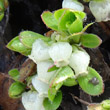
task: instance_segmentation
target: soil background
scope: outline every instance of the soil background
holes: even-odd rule
[[[24,110],[24,109],[21,103],[20,99],[12,99],[8,97],[8,89],[10,85],[13,81],[9,78],[8,73],[9,70],[13,68],[19,68],[27,58],[20,54],[19,53],[13,52],[7,49],[6,45],[13,37],[17,36],[20,32],[24,30],[28,30],[43,34],[50,30],[43,24],[43,23],[40,16],[41,15],[43,11],[48,10],[53,11],[57,9],[61,8],[62,0],[9,0],[9,6],[5,12],[5,16],[1,22],[0,23],[0,110]],[[104,81],[105,87],[104,93],[102,95],[95,97],[90,96],[82,91],[79,87],[80,86],[70,87],[63,87],[61,88],[63,93],[63,99],[61,104],[58,110],[87,110],[87,107],[71,96],[71,94],[72,94],[88,102],[94,102],[92,103],[100,102],[105,99],[106,99],[110,98],[110,92],[109,94],[110,88],[110,22],[102,22],[98,23],[95,23],[90,27],[87,30],[88,33],[93,33],[99,36],[102,40],[102,44],[98,48],[92,49],[86,49],[87,51],[90,55],[91,59],[91,63],[90,65],[96,69],[100,74],[102,77]],[[85,12],[87,13],[87,20],[84,21],[84,25],[85,25],[91,22],[94,22],[95,20],[90,11],[87,3],[83,3],[83,1],[80,1],[84,4],[85,8]]]

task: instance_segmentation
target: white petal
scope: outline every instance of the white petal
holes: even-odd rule
[[[39,96],[37,92],[35,90],[34,92],[28,91],[30,92],[26,92],[22,94],[22,102],[24,106],[25,109],[28,110],[42,110],[42,107],[44,98]]]
[[[79,2],[75,0],[63,0],[62,7],[63,8],[70,8],[75,10],[82,11],[84,10],[84,6]]]
[[[30,60],[31,59],[36,63],[41,61],[48,60],[50,57],[48,51],[49,47],[44,43],[45,42],[40,39],[38,39],[33,43],[32,48],[31,55],[29,55]]]
[[[75,50],[77,51],[73,52],[70,58],[70,62],[69,65],[74,69],[76,76],[76,77],[80,75],[84,75],[87,74],[87,68],[89,64],[90,60],[90,56],[84,51]]]
[[[32,83],[34,87],[38,92],[40,96],[47,97],[48,96],[48,92],[49,86],[48,84],[39,79],[37,75],[35,75],[32,79]]]
[[[49,54],[52,59],[54,62],[54,63],[57,67],[64,66],[68,65],[69,63],[69,59],[72,52],[72,48],[70,44],[66,42],[58,42],[56,43],[55,43],[51,46],[49,50]]]
[[[54,65],[52,61],[44,61],[46,62],[41,62],[37,63],[37,69],[38,77],[43,81],[47,83],[49,83],[49,82],[53,76],[54,76],[56,71],[48,72],[47,72],[49,68],[53,66]]]
[[[110,1],[108,0],[101,0],[97,1],[90,1],[89,6],[92,13],[96,19],[97,22],[106,21],[110,20]]]

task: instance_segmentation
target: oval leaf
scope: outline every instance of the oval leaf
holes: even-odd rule
[[[8,73],[13,80],[18,81],[19,79],[19,73],[18,69],[13,69],[8,72]]]
[[[45,99],[43,103],[45,110],[55,110],[59,107],[62,100],[62,92],[61,91],[57,92],[57,93],[53,101],[52,102],[47,98]]]
[[[30,31],[24,31],[20,33],[19,36],[20,40],[23,44],[24,45],[28,48],[32,48],[32,44],[34,43],[36,39],[41,39],[45,41],[50,41],[50,38],[48,37],[46,37],[37,33]]]
[[[78,80],[79,84],[83,91],[84,91],[90,95],[96,96],[97,95],[101,95],[99,94],[103,93],[104,89],[104,85],[101,77],[93,68],[89,67],[88,70],[88,74],[85,76],[79,77]]]
[[[27,56],[28,55],[31,53],[31,50],[25,47],[20,41],[18,37],[18,36],[14,38],[7,44],[7,48],[9,48],[9,49],[20,53]]]
[[[10,97],[13,98],[19,98],[24,91],[26,86],[22,83],[18,82],[16,82],[12,83],[12,85],[10,87],[8,92]]]
[[[102,42],[100,38],[97,36],[93,34],[83,34],[81,37],[81,41],[80,41],[82,45],[83,46],[89,48],[94,48],[98,47],[101,43]]]
[[[50,28],[57,31],[58,29],[58,23],[56,19],[54,18],[54,14],[48,11],[46,11],[42,13],[41,17],[45,25]]]

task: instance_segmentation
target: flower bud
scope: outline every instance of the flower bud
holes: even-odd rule
[[[39,95],[40,96],[47,97],[48,95],[48,93],[49,85],[41,80],[36,74],[32,79],[32,84],[37,91],[38,91]]]
[[[22,102],[23,104],[25,109],[28,110],[44,110],[44,108],[42,106],[44,98],[45,97],[40,97],[36,91],[33,92],[29,91],[30,92],[26,92],[22,94]]]
[[[70,62],[69,65],[74,69],[76,77],[78,77],[80,74],[81,76],[87,74],[88,72],[87,73],[87,68],[89,64],[90,60],[90,57],[85,51],[75,50],[72,54],[70,58]]]
[[[31,55],[29,55],[30,60],[31,59],[36,63],[40,62],[41,61],[48,60],[50,57],[48,51],[49,48],[47,44],[46,46],[46,43],[40,39],[38,39],[33,43],[32,48]]]
[[[55,43],[51,46],[49,50],[49,54],[52,59],[53,60],[55,65],[58,67],[60,67],[65,66],[69,64],[69,59],[72,52],[72,48],[70,44],[66,42],[58,42],[56,43]]]
[[[83,11],[84,10],[84,6],[79,2],[76,0],[63,0],[62,7],[63,8],[69,8],[79,11]]]
[[[56,71],[48,72],[49,67],[52,67],[54,65],[52,61],[47,61],[43,62],[39,62],[37,65],[37,69],[38,77],[43,81],[47,83],[49,83],[49,82],[54,75]]]
[[[89,6],[92,13],[96,19],[97,22],[106,21],[110,20],[110,1],[108,0],[93,0],[95,1],[90,1]]]

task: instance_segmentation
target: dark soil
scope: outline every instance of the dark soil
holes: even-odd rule
[[[5,46],[12,38],[16,36],[23,30],[30,30],[38,33],[43,34],[49,30],[43,23],[40,17],[41,13],[46,10],[54,11],[55,10],[61,8],[62,0],[9,0],[9,8],[6,10],[4,19],[0,23],[0,110],[24,110],[24,109],[20,101],[20,99],[10,99],[8,96],[8,90],[10,83],[11,85],[12,80],[9,79],[7,75],[9,70],[13,68],[19,68],[21,64],[25,61],[26,57],[23,56],[18,53],[8,50]],[[101,75],[103,78],[105,85],[105,92],[99,97],[92,97],[83,92],[79,87],[80,86],[70,87],[63,87],[61,88],[63,92],[63,99],[61,105],[58,110],[85,110],[87,109],[85,105],[81,103],[72,97],[71,94],[72,94],[86,101],[91,102],[101,102],[102,100],[110,98],[110,93],[109,95],[110,87],[110,22],[102,22],[100,23],[96,23],[91,26],[87,31],[89,33],[93,33],[99,36],[102,40],[103,41],[100,47],[95,49],[87,49],[87,50],[91,57],[91,63],[90,65],[96,69]],[[88,4],[84,4],[85,6],[85,12],[87,12],[88,19],[85,21],[84,25],[94,21],[95,20],[90,11],[88,8]]]

